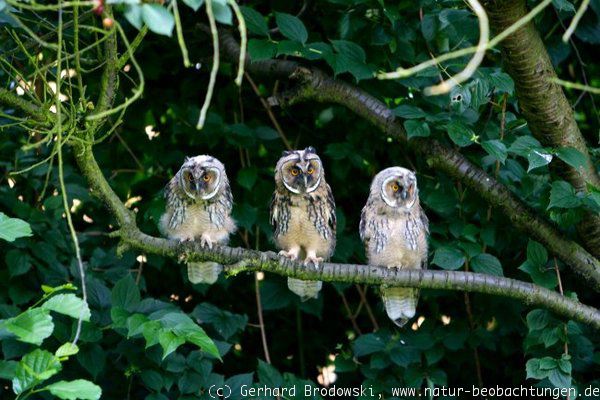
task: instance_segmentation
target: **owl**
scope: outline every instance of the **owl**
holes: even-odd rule
[[[395,268],[419,269],[427,267],[428,242],[428,220],[420,205],[416,177],[413,171],[399,167],[392,167],[379,172],[372,181],[369,197],[362,211],[360,225],[360,237],[364,243],[369,264]],[[412,288],[389,287],[384,285],[381,290],[385,309],[390,319],[400,328],[415,315],[419,291]]]
[[[325,176],[321,160],[312,146],[302,150],[285,151],[276,166],[275,181],[276,188],[271,200],[270,213],[270,222],[274,230],[274,240],[277,247],[281,250],[279,254],[289,258],[303,260],[305,266],[318,268],[319,263],[330,258],[334,252],[336,240],[336,223],[335,204],[331,189],[325,180]],[[322,285],[321,281],[305,281],[288,277],[288,288],[304,300],[317,297]]]
[[[214,157],[207,155],[200,155],[195,157],[186,157],[184,162],[180,169],[165,187],[166,211],[161,217],[159,225],[162,234],[172,239],[183,241],[190,241],[199,240],[202,246],[212,248],[213,244],[226,245],[230,236],[236,229],[236,225],[231,216],[233,198],[224,165]],[[211,284],[215,282],[221,269],[220,264],[209,262],[188,263],[188,277],[192,283],[207,283]]]

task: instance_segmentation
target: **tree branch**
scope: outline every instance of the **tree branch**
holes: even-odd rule
[[[523,114],[533,134],[543,145],[557,148],[562,147],[573,147],[583,154],[585,161],[584,167],[577,169],[563,162],[553,163],[554,170],[574,186],[577,191],[588,193],[587,182],[600,188],[600,178],[590,156],[588,148],[575,120],[574,113],[560,85],[555,82],[557,76],[543,42],[533,22],[530,22],[504,40],[501,45],[505,68],[515,82],[516,94]],[[497,31],[502,31],[528,13],[525,0],[496,0],[487,2],[486,5],[493,27]],[[589,212],[578,225],[578,231],[587,249],[600,259],[600,215]]]
[[[38,122],[44,123],[48,122],[48,116],[44,113],[42,109],[33,103],[21,98],[14,93],[4,88],[0,88],[0,104],[3,104],[9,107],[15,108],[19,110],[34,120]]]
[[[575,242],[564,238],[556,228],[524,204],[505,187],[458,152],[431,138],[415,138],[408,141],[405,131],[401,123],[384,103],[361,89],[346,82],[334,79],[318,69],[304,67],[295,61],[269,59],[253,62],[249,60],[246,66],[247,72],[271,78],[290,79],[300,83],[294,88],[269,99],[272,105],[288,106],[307,100],[329,103],[337,103],[348,108],[377,127],[385,134],[396,138],[415,152],[426,157],[427,162],[432,168],[441,170],[462,181],[510,219],[515,227],[542,243],[554,254],[597,291],[600,291],[600,261]],[[220,35],[223,56],[236,63],[239,46],[231,34],[223,29]]]
[[[566,318],[589,324],[600,330],[600,311],[571,299],[564,297],[553,291],[531,284],[507,278],[483,274],[453,271],[403,270],[364,265],[324,263],[319,270],[304,267],[301,263],[292,261],[273,252],[262,252],[253,250],[217,246],[210,250],[202,247],[197,242],[182,242],[158,238],[147,235],[140,231],[135,222],[135,215],[126,208],[107,182],[94,158],[91,145],[78,141],[73,143],[76,160],[93,193],[103,201],[116,218],[120,228],[110,235],[121,239],[121,249],[135,249],[146,253],[155,254],[188,261],[213,261],[224,265],[224,271],[229,275],[235,275],[244,271],[264,271],[302,279],[381,285],[382,284],[435,289],[460,290],[484,293],[514,298],[528,304],[544,307]]]

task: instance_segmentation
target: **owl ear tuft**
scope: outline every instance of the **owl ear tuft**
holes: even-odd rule
[[[294,151],[286,150],[284,150],[281,157],[285,157],[290,155],[294,153]]]
[[[185,156],[184,161],[184,163],[187,163],[191,158],[187,156]]]
[[[304,153],[312,154],[316,154],[316,149],[314,147],[311,146],[307,147],[304,151],[306,152]]]

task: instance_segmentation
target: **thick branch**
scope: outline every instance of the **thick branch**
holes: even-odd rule
[[[557,148],[562,147],[572,147],[584,154],[585,166],[578,170],[565,163],[559,161],[554,170],[575,187],[578,191],[587,192],[587,182],[600,188],[600,178],[592,161],[585,141],[574,118],[574,113],[560,85],[554,82],[557,76],[543,42],[532,21],[508,37],[501,43],[504,66],[515,82],[516,94],[523,114],[533,134],[543,145]],[[527,14],[526,0],[493,0],[486,4],[493,27],[496,31],[502,31]],[[589,213],[581,222],[578,227],[579,234],[587,248],[591,253],[600,258],[600,215]]]
[[[19,110],[36,121],[41,123],[47,122],[47,117],[45,113],[36,105],[28,101],[21,98],[14,93],[4,88],[0,88],[0,104],[3,104],[9,107],[15,108]]]
[[[330,77],[321,71],[313,68],[306,68],[295,62],[284,60],[263,60],[256,62],[248,61],[246,70],[252,73],[272,78],[297,80],[299,84],[296,88],[270,99],[270,103],[286,106],[307,100],[342,104],[380,129],[384,134],[395,137],[418,154],[425,156],[429,165],[433,168],[442,170],[462,181],[486,200],[505,214],[512,222],[514,226],[542,243],[553,253],[596,290],[600,292],[600,261],[575,242],[564,238],[557,229],[525,205],[504,186],[473,164],[458,152],[430,138],[412,139],[408,142],[403,126],[384,103],[354,85]],[[224,30],[221,34],[221,45],[225,57],[236,63],[239,48],[233,36]]]
[[[144,234],[137,228],[134,215],[124,205],[110,187],[102,173],[93,155],[91,146],[76,141],[74,149],[77,162],[94,194],[104,202],[114,215],[121,228],[111,235],[119,238],[126,247],[148,253],[157,254],[187,261],[214,261],[224,265],[224,269],[230,276],[240,272],[261,270],[304,279],[355,283],[399,285],[398,286],[470,291],[498,295],[514,298],[528,304],[544,307],[564,317],[588,324],[600,330],[600,311],[563,296],[553,291],[528,283],[501,277],[466,272],[402,270],[394,270],[382,267],[364,265],[324,263],[319,270],[306,268],[301,264],[279,256],[273,252],[261,252],[239,248],[217,247],[209,250],[194,242],[182,242],[158,238]]]

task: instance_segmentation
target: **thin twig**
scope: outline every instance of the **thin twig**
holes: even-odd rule
[[[213,62],[204,103],[201,109],[198,122],[196,127],[199,131],[203,128],[205,121],[207,112],[211,102],[219,66],[219,43],[218,32],[212,6],[212,0],[206,0],[205,5],[210,27],[213,47]]]
[[[240,33],[240,50],[238,66],[238,72],[236,77],[235,82],[237,86],[241,86],[243,81],[245,61],[246,61],[247,37],[247,31],[246,27],[245,20],[241,11],[235,0],[227,0],[233,10],[235,14],[238,21],[238,29]]]
[[[177,0],[173,0],[172,3],[173,7],[173,11],[176,29],[177,38],[182,55],[183,59],[184,67],[189,68],[191,65],[188,54],[188,50],[184,39],[182,26],[179,13]]]
[[[366,297],[366,287],[364,288],[360,285],[356,284],[355,286],[361,298],[361,301],[364,303],[367,314],[373,326],[373,331],[378,331],[380,328],[372,310]]]
[[[255,83],[248,73],[245,73],[245,77],[249,82],[254,92],[259,99],[263,107],[266,111],[272,123],[279,135],[285,146],[289,150],[293,149],[292,148],[288,140],[276,118],[269,103],[260,95],[260,91]]]
[[[600,94],[600,88],[598,88],[574,82],[565,81],[558,78],[550,78],[550,82],[551,81],[569,89],[574,89],[579,90],[597,95]]]
[[[58,39],[57,62],[56,91],[55,97],[57,133],[58,163],[59,181],[64,209],[72,241],[75,249],[76,257],[81,283],[83,301],[87,304],[87,294],[85,278],[85,273],[78,240],[76,232],[72,220],[66,188],[64,180],[63,160],[62,149],[62,128],[61,107],[60,94],[61,78],[60,74],[61,68],[62,42],[63,35],[62,20],[63,9],[59,7],[58,14]],[[82,307],[77,322],[77,326],[75,336],[72,342],[75,346],[79,339],[83,322],[84,308]],[[59,6],[63,0],[58,0]]]
[[[571,36],[575,31],[580,20],[587,9],[591,0],[583,0],[580,6],[572,20],[568,28],[565,32],[562,37],[563,42],[568,42]]]
[[[340,291],[339,294],[342,300],[345,309],[347,314],[348,319],[350,319],[352,325],[354,330],[358,335],[362,335],[362,333],[356,321],[356,317],[352,312],[346,297],[343,292],[344,291]]]
[[[407,69],[400,67],[393,72],[382,72],[375,75],[379,79],[392,79],[405,78],[442,62],[461,57],[477,52],[480,46],[472,46],[470,47],[447,53]],[[489,41],[486,47],[486,50],[493,48],[509,36],[531,21],[535,16],[545,9],[548,5],[552,3],[552,0],[544,0],[535,7],[527,14]]]
[[[466,0],[472,8],[478,19],[479,23],[480,38],[475,52],[472,58],[463,70],[449,79],[437,85],[425,88],[424,93],[426,95],[437,95],[447,93],[455,86],[469,79],[473,74],[481,63],[485,55],[486,50],[489,43],[489,23],[487,14],[481,4],[476,0]]]

